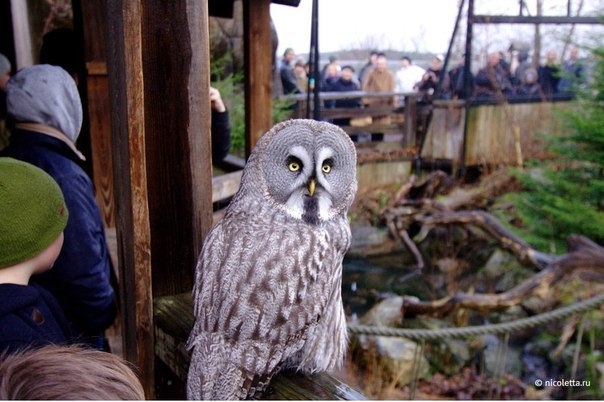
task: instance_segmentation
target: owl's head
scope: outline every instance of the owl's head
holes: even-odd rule
[[[293,119],[278,124],[261,137],[254,149],[246,166],[242,180],[242,189],[255,193],[272,203],[292,217],[314,224],[345,214],[352,203],[357,190],[356,167],[356,148],[347,134],[340,128],[329,123],[302,119]]]

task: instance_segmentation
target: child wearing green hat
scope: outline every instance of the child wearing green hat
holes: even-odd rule
[[[57,183],[44,171],[30,164],[12,158],[0,157],[0,352],[10,353],[23,348],[41,346],[47,344],[61,344],[70,342],[71,332],[63,312],[52,295],[41,287],[29,283],[31,276],[49,270],[59,254],[63,243],[63,231],[67,223],[68,213],[62,193]]]
[[[80,342],[100,349],[104,348],[104,331],[114,322],[117,312],[117,302],[114,287],[117,281],[111,262],[102,218],[94,193],[93,183],[83,168],[83,156],[75,145],[81,129],[83,115],[81,101],[74,79],[61,67],[42,64],[25,67],[12,76],[7,85],[7,113],[14,123],[9,145],[0,152],[0,156],[12,157],[39,167],[51,176],[58,184],[63,194],[70,216],[64,231],[64,245],[51,271],[36,276],[31,280],[47,289],[56,298]]]

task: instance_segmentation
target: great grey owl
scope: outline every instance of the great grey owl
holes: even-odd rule
[[[208,234],[197,264],[193,291],[195,323],[188,341],[188,348],[193,350],[188,376],[187,395],[188,399],[244,399],[264,390],[273,375],[284,367],[311,373],[330,370],[342,364],[347,347],[347,330],[341,295],[342,259],[352,243],[347,213],[357,191],[355,146],[343,129],[328,123],[300,119],[285,121],[275,126],[261,137],[250,156],[244,170],[240,188],[227,208],[224,217]]]

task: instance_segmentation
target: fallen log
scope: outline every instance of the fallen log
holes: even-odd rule
[[[503,188],[514,186],[513,178],[504,171],[497,171],[483,179],[476,187],[461,188],[443,172],[435,172],[420,184],[414,176],[401,187],[390,204],[384,209],[382,215],[393,237],[401,242],[415,257],[419,271],[426,265],[417,245],[426,238],[431,231],[438,227],[456,225],[467,227],[469,232],[482,238],[487,236],[502,248],[508,251],[521,263],[539,270],[536,274],[505,292],[493,294],[480,294],[459,292],[434,301],[421,301],[414,297],[404,297],[402,310],[405,317],[420,315],[444,316],[459,308],[474,309],[482,312],[503,310],[518,304],[532,296],[544,296],[557,283],[572,273],[586,280],[604,282],[604,248],[584,236],[574,235],[568,239],[567,254],[560,256],[540,252],[509,230],[494,216],[480,209],[501,193]],[[412,237],[411,230],[415,232]]]
[[[533,296],[544,297],[554,285],[572,273],[582,274],[578,271],[598,272],[604,284],[604,249],[583,236],[573,236],[568,242],[574,245],[569,248],[569,253],[553,259],[546,268],[510,289],[504,292],[495,294],[476,294],[461,292],[435,301],[421,301],[413,297],[404,297],[401,309],[404,317],[413,317],[419,315],[428,315],[440,317],[445,316],[459,308],[465,308],[484,312],[504,310],[512,306],[521,304],[526,299]]]

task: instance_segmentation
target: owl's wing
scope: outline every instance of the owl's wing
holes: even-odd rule
[[[192,367],[223,364],[228,364],[227,373],[234,367],[242,373],[242,383],[266,383],[286,358],[292,355],[303,346],[308,329],[316,325],[324,311],[333,289],[332,272],[341,260],[341,255],[333,251],[328,242],[328,235],[320,230],[310,230],[308,225],[273,225],[235,224],[223,221],[208,236],[196,269],[196,280],[193,293],[196,321],[189,340],[189,346],[203,349],[203,354],[193,360],[203,358],[204,362],[192,362]],[[209,371],[219,372],[218,365]]]

